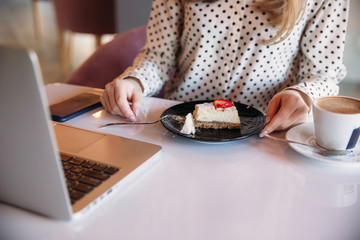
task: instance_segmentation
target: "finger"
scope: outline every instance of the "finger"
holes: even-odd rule
[[[260,134],[260,137],[264,137],[265,133],[270,133],[276,130],[285,130],[293,125],[301,123],[306,121],[308,115],[309,107],[299,93],[299,92],[291,90],[286,90],[275,95],[269,103],[267,114],[266,125]]]
[[[308,107],[302,107],[296,108],[296,110],[287,118],[288,119],[281,124],[280,124],[276,130],[284,130],[288,129],[292,126],[302,123],[303,123],[307,120],[308,114]]]
[[[271,132],[275,131],[276,130],[284,130],[290,126],[294,121],[295,120],[293,120],[296,115],[296,111],[292,112],[290,112],[280,109],[279,111],[274,117],[268,125],[268,131]]]
[[[108,95],[106,91],[105,90],[101,97],[101,102],[106,111],[110,112],[111,113],[110,105],[109,102]]]
[[[104,94],[105,94],[104,92],[100,98],[101,103],[104,108],[107,109],[107,105]]]
[[[292,107],[290,102],[290,105],[287,101],[283,104],[279,103],[281,102],[275,98],[273,100],[269,102],[269,109],[267,115],[269,114],[269,121],[261,132],[259,137],[263,137],[266,133],[268,134],[274,131],[275,130],[279,130],[284,128],[288,123],[290,118],[296,110],[296,107]]]
[[[119,110],[117,92],[119,91],[118,88],[114,87],[113,83],[106,85],[106,89],[108,94],[108,101],[109,109],[112,114],[120,115],[123,116],[123,115],[120,108]]]
[[[278,116],[283,118],[282,124],[281,122],[276,130],[283,130],[287,129],[293,125],[298,124],[303,122],[307,120],[309,110],[309,106],[304,102],[302,98],[289,98],[291,99],[286,100],[281,108],[282,111],[278,112],[283,115]]]
[[[280,107],[281,102],[281,98],[276,96],[271,100],[270,100],[268,108],[266,115],[265,125],[266,123],[267,125],[276,114],[278,111]]]
[[[291,104],[286,104],[280,108],[278,112],[276,114],[271,120],[265,127],[260,134],[260,137],[264,137],[265,133],[270,133],[276,130],[285,130],[294,125],[296,125],[305,122],[307,118],[308,114],[308,107],[305,105],[297,105],[300,107],[295,107],[290,103]]]
[[[132,103],[132,107],[131,107],[133,112],[137,118],[137,116],[140,108],[141,108],[142,102],[142,98],[143,96],[142,91],[134,91],[133,99]]]
[[[285,126],[288,121],[288,114],[280,108],[279,112],[272,118],[271,118],[270,122],[266,125],[260,134],[260,137],[262,137],[267,133],[269,134],[275,130],[279,130],[283,127]]]
[[[104,102],[104,106],[108,112],[112,113],[112,109],[111,108],[109,94],[110,89],[111,89],[109,85],[111,84],[107,84],[105,87],[104,92],[102,96],[102,101]]]
[[[117,106],[122,115],[131,121],[135,122],[136,121],[136,117],[132,110],[128,101],[131,101],[132,99],[131,94],[129,94],[130,96],[128,97],[127,91],[123,88],[120,88],[118,92],[115,92],[115,97]]]
[[[272,132],[272,128],[271,123],[269,127],[269,123],[271,122],[278,111],[280,107],[281,99],[282,98],[276,96],[276,95],[270,100],[269,104],[268,109],[266,114],[265,125],[264,129],[261,131],[259,135],[260,137],[264,137],[264,135]]]

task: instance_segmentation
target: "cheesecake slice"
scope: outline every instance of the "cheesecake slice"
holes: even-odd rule
[[[194,123],[196,128],[221,129],[240,129],[240,120],[237,109],[232,101],[218,99],[213,102],[200,104],[195,105],[195,109],[193,113]]]

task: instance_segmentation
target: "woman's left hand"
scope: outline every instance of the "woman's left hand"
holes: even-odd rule
[[[303,98],[309,98],[306,94],[302,94],[300,91],[288,89],[278,93],[270,100],[266,116],[266,125],[259,135],[263,138],[266,133],[270,133],[274,131],[286,130],[292,126],[305,122],[308,116],[310,108],[305,99]]]

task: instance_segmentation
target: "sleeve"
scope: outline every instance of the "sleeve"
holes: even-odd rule
[[[167,81],[175,65],[176,56],[180,45],[180,41],[183,24],[183,5],[181,0],[154,0],[152,6],[147,27],[147,42],[130,67],[125,70],[118,78],[135,77],[141,82],[145,96],[150,96],[156,94],[161,88],[164,82]]]
[[[299,79],[298,83],[290,88],[299,90],[307,94],[313,100],[322,96],[333,95],[337,95],[339,91],[339,83],[346,77],[346,69],[343,63],[343,55],[345,43],[345,34],[348,20],[349,0],[325,0],[321,7],[317,11],[310,20],[305,29],[301,41],[300,46],[302,54],[301,56],[299,70],[297,78]]]

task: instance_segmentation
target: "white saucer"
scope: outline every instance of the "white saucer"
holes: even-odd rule
[[[340,164],[346,166],[352,166],[356,165],[360,166],[360,149],[359,145],[354,151],[354,154],[343,156],[324,156],[316,152],[316,150],[310,147],[307,147],[299,144],[289,143],[289,144],[292,149],[305,156],[322,161],[328,163],[333,163]],[[303,124],[299,125],[292,128],[286,133],[286,139],[300,142],[312,145],[316,145],[315,140],[313,122]]]

